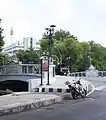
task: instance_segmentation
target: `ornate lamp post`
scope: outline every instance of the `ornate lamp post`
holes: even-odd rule
[[[45,28],[46,32],[47,37],[48,35],[49,41],[49,50],[48,63],[48,78],[47,85],[49,85],[49,65],[53,64],[52,55],[52,37],[54,33],[54,27],[57,27],[54,25],[50,25],[50,27],[49,28]]]
[[[50,25],[50,28],[45,28],[46,32],[47,37],[48,35],[49,41],[49,64],[52,64],[53,60],[52,59],[52,37],[54,33],[54,27],[57,27],[54,25]]]

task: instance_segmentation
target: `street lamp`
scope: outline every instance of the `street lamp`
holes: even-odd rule
[[[92,55],[91,57],[92,53],[91,51],[92,47],[90,44],[90,46],[87,57],[88,57],[89,61],[89,66],[91,66],[92,62]]]
[[[89,66],[91,66],[91,64],[92,60],[91,55],[88,55],[89,62]]]
[[[50,25],[50,28],[45,28],[47,36],[48,36],[49,40],[49,64],[52,64],[53,60],[52,62],[52,36],[54,33],[54,27],[57,27],[54,25]]]
[[[45,28],[47,36],[48,36],[49,40],[49,50],[48,63],[48,78],[47,85],[49,85],[49,65],[52,64],[53,64],[52,55],[52,37],[54,33],[54,27],[57,27],[54,25],[50,25],[50,27],[49,28]]]
[[[69,71],[70,68],[70,57],[65,58],[67,59],[67,67]]]

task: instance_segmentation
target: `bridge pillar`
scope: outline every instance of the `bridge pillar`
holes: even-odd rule
[[[28,82],[28,92],[32,92],[32,84],[30,79]]]
[[[51,85],[54,81],[55,79],[55,65],[53,64],[51,65],[49,65],[49,79]]]
[[[32,71],[34,74],[34,67],[33,65]]]
[[[30,66],[27,66],[27,75],[29,72],[28,67]]]

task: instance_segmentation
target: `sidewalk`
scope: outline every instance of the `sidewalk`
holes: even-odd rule
[[[18,94],[18,96],[14,96],[10,95],[0,96],[0,116],[3,115],[9,114],[13,113],[20,112],[31,109],[38,108],[48,105],[57,103],[62,101],[62,97],[55,95],[51,94],[47,95],[49,94],[36,94],[30,93],[26,94],[22,93],[24,94]]]
[[[77,80],[77,78],[75,79],[74,77],[66,76],[56,76],[56,80],[50,85],[44,85],[34,89],[32,90],[36,92],[41,92],[50,93],[48,92],[52,93],[50,92],[54,93],[58,93],[59,90],[59,93],[69,93],[67,92],[69,88],[68,88],[67,84],[66,86],[65,83],[67,80],[71,82],[71,83],[75,82],[75,80]],[[87,89],[88,92],[88,85],[91,84],[91,83],[85,80],[81,79],[81,81],[80,79],[81,83],[85,89]],[[74,78],[74,81],[73,80]]]

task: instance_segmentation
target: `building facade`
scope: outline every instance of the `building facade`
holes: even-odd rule
[[[11,56],[16,55],[16,52],[17,54],[19,50],[27,50],[31,48],[35,50],[39,50],[40,49],[40,45],[38,41],[37,43],[35,38],[26,37],[22,39],[24,40],[22,42],[18,41],[4,48],[2,52],[4,54],[8,54],[6,55]]]
[[[35,38],[25,37],[23,40],[23,44],[24,50],[26,50],[30,48],[34,49],[35,50],[39,50],[40,49],[40,45],[38,41],[37,43]]]

